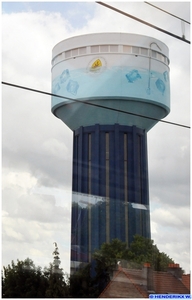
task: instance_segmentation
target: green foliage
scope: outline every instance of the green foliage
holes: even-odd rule
[[[54,259],[53,263],[54,269],[58,271],[59,270],[59,266],[61,262],[59,256],[59,251],[57,245],[57,243],[53,243],[55,244],[55,248],[52,254]]]
[[[55,268],[55,266],[51,264],[50,265],[49,269],[46,269],[46,272],[48,272],[48,288],[46,289],[45,296],[47,298],[63,298],[68,297],[68,293],[69,293],[67,284],[66,283],[64,279],[64,277],[62,269]]]
[[[159,251],[153,240],[137,235],[136,236],[128,249],[125,243],[115,238],[111,243],[104,243],[99,250],[96,250],[93,255],[94,262],[83,267],[66,281],[62,269],[59,268],[60,260],[57,245],[55,245],[55,249],[53,253],[53,264],[43,270],[39,267],[35,267],[33,261],[28,258],[23,261],[17,260],[16,265],[13,260],[9,266],[5,267],[2,276],[2,297],[5,298],[97,298],[110,280],[114,270],[118,267],[118,261],[123,267],[130,268],[141,268],[145,262],[149,262],[154,270],[161,271],[166,271],[169,263],[175,263],[167,254]]]
[[[117,266],[117,262],[121,259],[126,259],[128,254],[128,249],[127,251],[126,243],[122,242],[121,241],[117,239],[113,239],[111,243],[103,243],[100,249],[101,250],[96,250],[93,255],[93,259],[95,259],[97,263],[96,270],[98,276],[102,276],[103,272],[105,274],[106,280],[107,281],[109,281],[110,275],[111,277],[113,271],[116,267]]]
[[[110,280],[111,276],[113,275],[113,271],[117,269],[118,262],[125,262],[126,267],[131,263],[133,267],[141,267],[144,262],[151,262],[158,254],[158,250],[151,240],[139,236],[135,236],[134,240],[129,249],[127,249],[127,244],[117,239],[113,239],[110,243],[103,243],[100,249],[95,251],[93,254],[93,259],[95,262],[94,270],[95,269],[94,275],[91,275],[91,266],[90,264],[80,270],[70,277],[70,293],[71,297],[75,298],[98,297],[107,284]],[[92,265],[93,268],[93,262]]]
[[[48,288],[47,288],[45,293],[45,297],[50,298],[63,298],[68,297],[68,294],[69,290],[64,278],[63,270],[59,267],[60,263],[61,263],[59,255],[59,250],[57,246],[57,244],[55,241],[54,246],[55,244],[55,248],[52,254],[53,256],[53,264],[50,264],[49,268],[47,270],[46,268],[46,273],[48,281]]]
[[[28,258],[26,260],[22,261],[17,260],[17,265],[12,261],[8,267],[4,267],[4,273],[2,290],[2,297],[7,298],[38,298],[43,296],[48,285],[47,281],[43,278],[41,269],[40,267],[36,268],[32,260]]]
[[[126,243],[122,242],[121,241],[117,239],[113,239],[111,243],[103,243],[99,251],[95,251],[92,257],[98,260],[106,260],[104,261],[108,264],[116,264],[117,262],[120,258],[124,258],[126,257],[128,253],[126,245]]]
[[[159,254],[157,262],[159,262],[156,265],[156,270],[159,271],[167,271],[167,267],[169,263],[174,263],[174,262],[168,255],[163,252],[159,253]]]
[[[51,264],[49,268],[45,268],[43,272],[40,267],[35,267],[33,261],[28,258],[23,261],[18,260],[16,265],[13,260],[9,266],[4,268],[4,272],[2,280],[2,297],[5,298],[46,298],[44,297],[51,298],[68,297],[68,287],[64,280],[62,272],[58,273],[53,272],[53,267]]]
[[[138,268],[142,268],[144,263],[149,262],[154,270],[161,271],[166,271],[169,263],[175,263],[169,256],[164,253],[159,251],[153,240],[137,235],[135,235],[133,241],[128,249],[127,248],[126,243],[122,242],[118,239],[114,239],[111,243],[105,243],[101,246],[100,250],[96,250],[93,255],[93,257],[97,262],[97,272],[101,272],[101,270],[104,270],[110,274],[116,267],[119,260],[125,267]]]
[[[129,248],[127,248],[127,244],[117,239],[113,239],[110,243],[106,243],[102,244],[101,248],[93,253],[93,259],[95,262],[95,266],[93,262],[80,270],[70,277],[70,291],[69,293],[72,298],[77,298],[98,297],[109,281],[113,274],[113,271],[117,269],[118,263],[125,267],[132,268],[142,268],[145,262],[149,262],[154,270],[162,271],[166,271],[169,263],[173,263],[173,260],[168,257],[165,253],[161,253],[158,249],[154,244],[153,240],[142,237],[143,236],[136,235],[134,239]],[[91,267],[93,270],[93,264],[95,272],[91,272]]]
[[[74,274],[70,276],[70,297],[75,298],[96,298],[99,296],[99,292],[96,284],[95,279],[90,276],[90,271],[91,265],[89,264],[88,263],[85,267],[81,268]]]
[[[155,244],[154,246],[154,241],[150,239],[137,235],[136,236],[135,234],[134,239],[129,248],[127,259],[129,261],[135,262],[136,263],[142,267],[145,262],[149,262],[150,263],[152,268],[157,271],[166,271],[169,263],[174,263],[174,262],[169,256],[162,252],[161,253]]]

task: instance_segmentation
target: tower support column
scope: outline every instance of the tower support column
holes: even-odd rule
[[[148,173],[147,156],[147,138],[145,130],[136,127],[116,124],[112,125],[97,125],[82,127],[74,131],[73,158],[73,188],[72,211],[71,246],[71,266],[73,268],[83,262],[91,262],[91,254],[105,242],[111,242],[112,239],[117,238],[129,245],[132,241],[135,234],[150,238],[149,201]]]

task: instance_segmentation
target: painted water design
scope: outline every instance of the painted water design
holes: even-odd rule
[[[64,69],[60,76],[54,79],[52,87],[53,87],[52,92],[55,94],[71,97],[81,98],[100,97],[127,97],[147,99],[162,103],[169,106],[169,96],[170,92],[169,81],[169,74],[167,70],[161,73],[151,70],[151,72],[147,69],[120,67],[102,68],[102,66],[98,72],[91,72],[86,69],[88,68],[69,71],[71,69]],[[58,99],[59,102],[62,101]]]

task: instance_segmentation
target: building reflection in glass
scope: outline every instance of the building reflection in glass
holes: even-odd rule
[[[71,243],[71,273],[78,269],[81,263],[83,265],[91,261],[91,256],[95,249],[99,249],[102,244],[107,241],[107,234],[109,234],[109,241],[117,237],[124,242],[130,236],[128,243],[131,243],[135,234],[138,234],[144,236],[149,236],[150,232],[149,215],[149,206],[141,204],[118,201],[117,199],[109,199],[92,195],[73,192],[72,203],[72,220]],[[128,234],[128,237],[125,235]]]

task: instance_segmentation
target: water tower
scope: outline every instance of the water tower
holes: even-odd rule
[[[81,263],[91,262],[91,254],[104,243],[116,238],[130,244],[135,234],[150,238],[150,222],[147,147],[147,132],[161,119],[168,115],[170,107],[169,58],[167,45],[156,39],[148,36],[124,33],[97,33],[78,36],[61,41],[53,48],[52,67],[52,93],[63,96],[66,98],[52,97],[52,113],[64,122],[73,132],[73,175],[72,188],[73,192],[72,205],[71,238],[71,271],[77,269]]]

